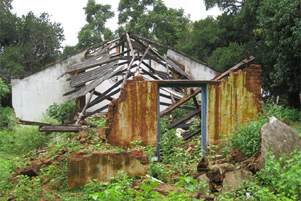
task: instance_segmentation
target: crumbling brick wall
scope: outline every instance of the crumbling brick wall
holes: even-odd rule
[[[127,80],[121,90],[119,98],[115,99],[109,104],[107,116],[106,134],[108,142],[114,145],[119,146],[123,146],[127,147],[131,146],[131,142],[135,141],[140,140],[142,141],[141,145],[151,145],[156,146],[157,140],[157,90],[158,88],[156,84],[150,82],[144,81],[142,76],[136,76],[131,80]]]
[[[232,72],[228,77],[228,78],[217,85],[208,85],[209,92],[208,97],[208,111],[207,130],[210,143],[218,144],[220,139],[227,135],[231,134],[233,129],[238,125],[242,125],[250,120],[262,110],[261,105],[261,89],[260,85],[261,81],[260,76],[262,71],[260,65],[255,65],[253,64],[246,68],[242,71]]]

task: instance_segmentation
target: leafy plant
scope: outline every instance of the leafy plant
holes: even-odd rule
[[[0,107],[1,105],[1,99],[7,95],[10,91],[8,87],[5,83],[1,77],[0,78]]]
[[[65,102],[61,104],[59,104],[55,103],[50,106],[46,109],[46,115],[47,115],[59,121],[61,121],[63,117],[64,117],[76,111],[75,103],[73,102]]]
[[[291,198],[297,196],[298,200],[301,199],[301,168],[300,170],[301,162],[301,151],[296,150],[291,153],[290,157],[284,156],[280,157],[277,161],[275,158],[275,155],[271,152],[268,153],[265,161],[263,170],[258,173],[258,175],[261,180],[263,185],[269,186],[269,187],[277,192],[283,193],[286,197]]]
[[[106,119],[105,118],[101,118],[99,119],[90,119],[88,120],[92,122],[91,123],[99,127],[100,128],[104,128],[105,127]]]
[[[14,132],[8,131],[0,131],[0,135],[1,139],[0,144],[1,144],[0,151],[19,154],[28,152],[41,147],[46,146],[50,138],[49,136],[45,136],[43,133],[39,132],[37,127],[29,126],[17,126]]]
[[[175,187],[182,187],[187,191],[191,193],[195,193],[195,192],[197,188],[197,181],[194,179],[188,176],[182,176],[184,177],[180,177],[178,182],[175,183]]]
[[[12,108],[8,107],[1,107],[0,105],[0,129],[3,130],[7,130],[12,131],[16,124],[17,120],[15,116]]]
[[[235,149],[236,148],[241,149],[248,158],[260,150],[260,132],[262,125],[263,127],[264,122],[254,121],[251,122],[246,124],[239,128],[238,130],[234,131],[233,135],[231,139],[231,147]]]

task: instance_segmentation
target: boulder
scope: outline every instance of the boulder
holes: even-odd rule
[[[239,169],[241,170],[237,170],[230,172],[226,173],[225,176],[223,183],[222,195],[223,194],[224,194],[228,191],[234,191],[238,189],[246,180],[251,180],[252,178],[252,172],[245,170],[243,170]]]
[[[197,178],[197,182],[198,184],[202,183],[204,185],[201,185],[200,189],[198,190],[205,193],[209,191],[210,189],[210,179],[205,175],[207,174],[203,174],[201,175]]]
[[[287,125],[275,117],[271,117],[269,123],[265,124],[261,129],[261,155],[258,166],[258,170],[262,168],[264,164],[266,156],[269,151],[273,151],[275,155],[275,159],[277,159],[283,154],[288,156],[296,149],[301,150],[300,138],[297,131]]]

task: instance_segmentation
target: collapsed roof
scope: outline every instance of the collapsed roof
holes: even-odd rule
[[[89,93],[99,96],[92,101],[87,103],[85,108],[81,108],[82,111],[92,107],[104,100],[113,100],[112,96],[118,93],[123,83],[134,75],[143,75],[145,80],[160,80],[183,79],[189,80],[193,78],[166,55],[160,55],[157,50],[170,48],[153,41],[132,33],[127,33],[120,38],[110,41],[104,42],[89,49],[85,61],[69,66],[67,73],[71,74],[70,82],[70,86],[75,89],[63,95],[69,95],[71,101],[72,100],[84,96]],[[101,93],[94,89],[106,80],[116,78],[116,83],[105,91]],[[175,89],[167,88],[162,89],[173,95],[176,99],[183,98],[183,94]],[[83,117],[84,118],[107,109],[107,104],[106,106],[99,108]],[[171,97],[165,94],[159,94],[167,98]]]

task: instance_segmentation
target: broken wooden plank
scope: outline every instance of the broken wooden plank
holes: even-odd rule
[[[180,74],[185,77],[189,79],[193,80],[193,77],[192,77],[186,73],[178,66],[171,60],[168,58],[166,58],[165,61],[172,67],[171,70],[176,73]]]
[[[218,75],[211,80],[220,80],[229,74],[229,73],[234,71],[241,67],[242,65],[247,64],[249,63],[255,59],[253,56],[248,57],[250,58],[245,59],[231,68],[225,72],[219,75]]]
[[[72,125],[52,125],[50,126],[41,126],[39,129],[40,132],[77,132],[82,130],[84,129],[80,126]]]
[[[184,132],[183,136],[183,139],[186,140],[187,140],[199,133],[201,133],[201,127],[199,128],[195,131],[189,134],[185,134]]]
[[[119,66],[115,65],[117,63],[116,61],[109,64],[101,66],[95,69],[81,73],[80,72],[77,76],[73,76],[71,79],[70,86],[74,88],[82,85],[86,83],[104,75],[108,73],[108,72],[112,72],[114,70]]]
[[[135,59],[135,53],[132,46],[131,41],[129,37],[128,33],[126,33],[127,41],[127,43],[131,51],[130,51],[132,55],[132,58],[130,64],[128,66],[125,77],[124,76],[124,80],[122,85],[123,87],[125,83],[128,78],[130,71],[130,70]]]
[[[181,105],[186,102],[191,98],[195,96],[199,93],[201,92],[201,88],[198,88],[194,93],[186,96],[176,103],[172,105],[168,108],[167,108],[160,113],[160,117],[162,117],[169,113],[173,110],[177,108]]]
[[[29,121],[23,120],[20,119],[18,123],[24,125],[39,126],[47,126],[52,124],[49,124],[38,122]]]
[[[137,72],[139,73],[141,63],[142,63],[147,53],[148,53],[149,49],[151,46],[149,45],[147,49],[145,51],[142,57],[139,62],[139,63],[137,67]]]
[[[184,124],[180,124],[175,127],[176,128],[181,128],[185,130],[189,129],[192,124],[188,124],[182,123]]]
[[[168,129],[170,129],[174,128],[178,125],[186,121],[196,115],[200,113],[201,113],[201,109],[198,109],[198,110],[190,112],[190,113],[186,115],[182,118],[178,120],[167,126]]]
[[[78,117],[76,121],[75,125],[78,125],[84,114],[87,108],[87,107],[91,100],[94,93],[94,89],[91,93],[90,91],[90,95],[88,99],[86,104],[81,112]]]
[[[99,60],[94,60],[88,63],[84,63],[74,68],[67,71],[67,73],[72,73],[85,70],[93,67],[100,66],[104,64],[110,63],[118,60],[121,60],[125,57],[119,56],[120,57],[109,58],[109,56],[108,56],[103,59]]]
[[[75,93],[69,97],[69,100],[72,100],[78,97],[82,96],[86,94],[90,91],[94,89],[104,81],[115,75],[121,71],[122,71],[122,68],[120,68],[116,70],[108,73],[100,78],[95,80],[91,83],[87,85],[86,85],[79,90]]]

